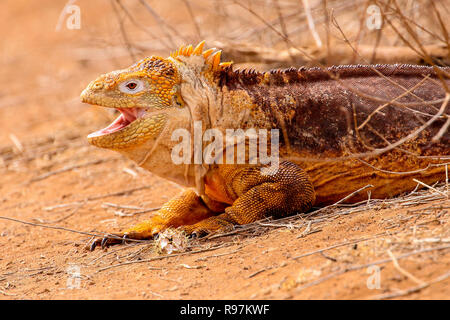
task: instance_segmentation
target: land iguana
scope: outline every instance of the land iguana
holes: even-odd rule
[[[186,191],[168,202],[150,218],[124,231],[93,240],[89,249],[120,243],[125,239],[151,239],[167,228],[178,228],[190,235],[199,236],[214,232],[228,231],[236,225],[247,224],[270,216],[275,218],[305,212],[312,208],[333,204],[369,184],[371,198],[388,198],[413,190],[416,185],[415,178],[426,184],[445,180],[445,162],[450,155],[449,108],[450,68],[409,65],[348,65],[323,68],[294,68],[264,72],[234,69],[232,62],[221,62],[221,51],[216,49],[203,50],[204,41],[195,46],[181,46],[167,58],[152,56],[144,59],[127,68],[102,75],[88,85],[81,95],[81,100],[86,103],[119,110],[121,114],[111,125],[88,136],[88,141],[95,146],[117,151],[153,173],[187,187]],[[247,149],[244,164],[218,159],[212,163],[194,161],[199,153],[188,154],[187,162],[175,163],[172,150],[181,143],[171,135],[178,129],[184,129],[195,136],[195,123],[202,133],[213,127],[226,135],[226,130],[279,130],[278,152],[279,164],[273,172],[262,172],[269,164],[250,162]],[[367,199],[369,193],[365,190],[349,197],[346,202],[354,203]],[[200,140],[203,147],[212,141],[204,137]],[[248,148],[250,137],[243,143]]]

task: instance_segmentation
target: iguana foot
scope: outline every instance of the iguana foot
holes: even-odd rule
[[[140,223],[122,233],[115,233],[107,234],[103,237],[99,237],[92,240],[86,247],[91,251],[95,250],[96,247],[100,247],[103,249],[113,245],[126,243],[129,239],[140,240],[144,240],[155,239],[160,232],[166,229],[162,226],[156,226],[152,225],[152,220],[148,220]],[[234,228],[234,224],[224,213],[219,215],[208,218],[194,224],[181,226],[176,229],[185,233],[186,235],[198,238],[211,233],[217,233],[230,231]]]
[[[126,239],[145,240],[152,239],[160,232],[169,228],[175,228],[186,225],[195,224],[208,218],[214,214],[205,204],[204,200],[199,197],[193,190],[189,189],[180,195],[169,201],[148,220],[143,221],[134,226],[119,233],[113,233],[93,240],[88,248],[92,251],[97,247],[105,248],[109,246],[126,242]],[[207,204],[214,205],[213,203],[209,203]]]
[[[218,233],[227,232],[233,230],[236,223],[229,219],[226,213],[224,213],[217,216],[210,217],[192,225],[187,225],[179,227],[178,230],[185,232],[189,236],[198,237],[202,237],[207,235],[211,233]]]
[[[107,234],[103,237],[96,238],[91,242],[89,246],[89,250],[92,251],[99,246],[104,249],[112,245],[118,244],[122,244],[131,239],[136,240],[147,240],[152,239],[161,231],[165,229],[165,226],[158,221],[158,215],[152,219],[142,222],[129,229],[125,230],[124,232]]]

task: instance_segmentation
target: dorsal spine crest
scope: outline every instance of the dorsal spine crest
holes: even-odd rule
[[[192,45],[185,46],[183,45],[179,47],[179,49],[169,55],[175,59],[181,62],[180,56],[184,56],[188,57],[193,55],[202,56],[204,58],[209,70],[215,72],[224,70],[231,66],[233,62],[221,62],[221,55],[222,51],[215,48],[208,49],[203,51],[204,44],[205,46],[205,41],[200,41],[194,49]]]

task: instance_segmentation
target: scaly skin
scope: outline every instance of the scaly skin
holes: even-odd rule
[[[428,184],[445,179],[445,156],[449,156],[450,137],[448,131],[442,132],[449,115],[443,83],[450,87],[449,68],[434,69],[430,67],[406,65],[344,66],[321,69],[317,68],[278,70],[262,73],[254,71],[235,71],[230,63],[220,63],[220,52],[212,49],[204,51],[202,42],[196,47],[181,47],[168,58],[152,57],[144,59],[129,68],[102,75],[88,86],[81,95],[83,102],[118,109],[124,114],[110,127],[89,135],[88,139],[91,144],[120,152],[151,172],[189,188],[184,193],[168,202],[148,220],[115,235],[122,238],[149,239],[165,229],[178,227],[188,234],[201,235],[229,230],[236,224],[247,224],[268,216],[279,217],[309,210],[313,205],[320,206],[332,203],[369,184],[372,198],[391,197],[415,188],[414,177]],[[203,130],[214,128],[225,134],[226,129],[280,129],[280,168],[271,175],[261,173],[262,164],[241,164],[216,163],[208,165],[204,163],[175,164],[171,156],[172,149],[180,142],[170,138],[175,129],[187,129],[193,135],[194,121],[200,121]],[[122,242],[117,239],[107,237],[92,241],[91,248]],[[357,202],[367,198],[367,193],[358,193],[346,202]]]

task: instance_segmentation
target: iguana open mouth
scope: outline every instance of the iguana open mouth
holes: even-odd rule
[[[145,112],[142,108],[116,108],[121,114],[108,126],[104,128],[94,132],[88,135],[88,138],[96,137],[105,135],[113,133],[119,131],[123,129],[129,125],[137,119],[142,117]]]

